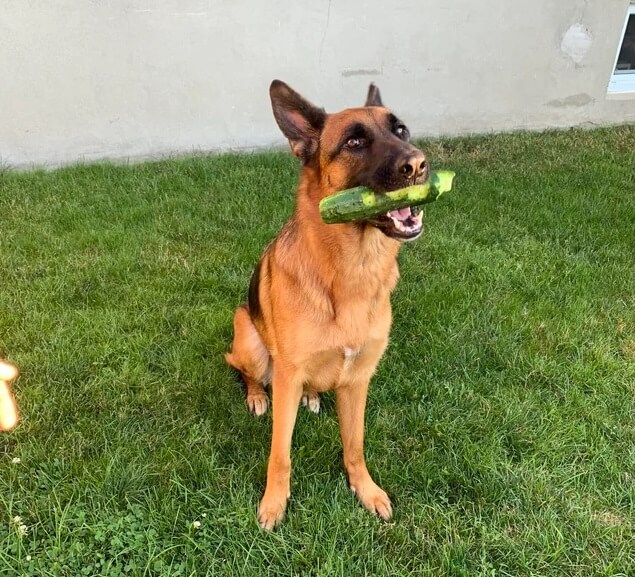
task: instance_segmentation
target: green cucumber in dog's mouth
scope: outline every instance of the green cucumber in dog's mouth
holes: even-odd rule
[[[416,217],[419,213],[418,206],[435,201],[443,194],[451,190],[455,175],[453,171],[433,171],[425,184],[411,186],[387,192],[376,192],[366,187],[360,186],[345,190],[321,199],[319,210],[322,220],[328,224],[340,223],[367,220],[387,214],[393,218],[400,220],[400,216],[406,217],[411,215]],[[405,216],[405,209],[410,209]]]

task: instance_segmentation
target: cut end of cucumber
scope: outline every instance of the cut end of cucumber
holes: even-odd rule
[[[439,171],[432,174],[430,178],[432,186],[434,186],[438,192],[437,198],[441,196],[442,194],[451,190],[453,185],[453,181],[456,175],[455,171]]]

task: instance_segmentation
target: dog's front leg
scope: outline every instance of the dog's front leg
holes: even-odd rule
[[[272,433],[271,450],[268,465],[266,487],[264,495],[260,503],[258,514],[259,523],[264,529],[271,530],[283,519],[288,499],[290,495],[291,451],[292,436],[299,404],[304,389],[298,371],[291,368],[283,368],[279,362],[274,361],[272,385],[273,428]]]
[[[369,383],[377,362],[385,347],[385,343],[376,343],[380,355],[373,355],[372,351],[368,351],[370,358],[360,358],[360,366],[351,379],[336,389],[336,403],[343,449],[344,464],[348,475],[350,487],[363,506],[372,513],[376,514],[385,520],[389,520],[392,515],[392,506],[387,493],[375,483],[368,472],[364,455],[364,430],[365,410]]]
[[[368,381],[364,383],[354,383],[338,388],[336,396],[337,409],[343,448],[344,463],[348,476],[351,489],[365,508],[371,512],[377,514],[385,520],[389,520],[392,515],[392,507],[388,495],[373,481],[366,466],[363,449],[364,439],[364,415],[368,385]]]

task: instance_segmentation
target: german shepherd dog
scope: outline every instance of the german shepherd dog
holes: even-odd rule
[[[416,209],[400,209],[362,223],[324,224],[317,208],[322,197],[362,184],[380,193],[427,181],[430,172],[424,154],[410,143],[408,127],[383,105],[378,88],[371,83],[365,106],[330,114],[310,103],[282,81],[274,80],[270,87],[273,114],[293,153],[302,161],[295,211],[259,260],[250,282],[247,303],[237,309],[234,318],[234,337],[231,351],[225,360],[243,375],[248,409],[257,416],[267,412],[269,401],[264,387],[272,385],[273,429],[265,492],[257,512],[261,527],[271,530],[283,519],[290,493],[291,441],[298,408],[301,402],[316,413],[319,409],[319,393],[334,389],[345,465],[351,489],[365,508],[386,520],[393,514],[389,496],[373,481],[366,466],[363,447],[365,407],[370,380],[387,345],[392,318],[390,296],[399,278],[397,255],[402,241],[416,239],[422,232],[422,214]]]

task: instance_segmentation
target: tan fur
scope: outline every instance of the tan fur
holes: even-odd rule
[[[376,131],[387,111],[383,108],[357,108],[328,116],[321,134],[318,160],[303,167],[298,188],[295,213],[265,252],[261,260],[258,295],[261,311],[256,316],[243,305],[235,314],[232,351],[226,356],[227,362],[240,371],[247,385],[247,402],[252,413],[261,414],[267,409],[264,385],[272,383],[273,429],[266,489],[259,508],[259,521],[264,528],[271,529],[282,519],[290,492],[290,446],[297,409],[303,395],[315,405],[316,393],[334,390],[343,446],[344,460],[351,488],[367,509],[388,520],[392,512],[389,497],[373,481],[366,468],[363,451],[365,405],[369,382],[387,345],[391,322],[390,292],[395,288],[399,276],[396,258],[401,243],[385,235],[375,227],[352,224],[325,225],[320,218],[317,206],[321,198],[348,186],[352,175],[363,168],[346,158],[333,161],[331,153],[346,126],[353,121],[364,123]],[[292,149],[299,155],[297,143],[291,142]]]

